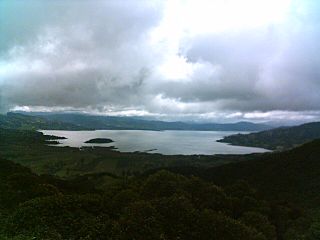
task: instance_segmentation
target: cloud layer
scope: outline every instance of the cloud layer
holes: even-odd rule
[[[232,28],[232,22],[218,17],[197,23],[193,26],[192,16],[185,15],[182,10],[191,10],[180,3],[137,1],[40,1],[34,0],[27,3],[20,1],[0,1],[0,35],[4,36],[0,42],[0,107],[3,111],[19,107],[50,110],[62,109],[73,109],[111,114],[126,114],[164,116],[171,118],[228,120],[239,119],[266,120],[292,118],[310,120],[318,120],[320,109],[320,20],[318,14],[320,7],[315,1],[290,1],[281,19],[276,21],[265,21],[259,25],[247,23]],[[213,26],[220,26],[214,22],[220,20],[228,24],[224,30]],[[231,4],[228,8],[231,12],[235,12]],[[199,2],[204,6],[210,2]]]

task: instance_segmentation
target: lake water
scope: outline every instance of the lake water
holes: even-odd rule
[[[71,131],[49,130],[42,130],[43,134],[52,135],[68,138],[63,140],[59,140],[60,144],[58,146],[82,147],[83,146],[115,146],[120,152],[132,152],[136,151],[158,153],[169,155],[182,154],[186,155],[199,154],[209,155],[216,154],[245,154],[252,153],[267,152],[268,150],[260,148],[236,146],[229,145],[225,143],[216,142],[216,140],[220,139],[228,135],[239,133],[240,132],[220,131],[156,131],[134,130],[107,130],[85,131]],[[104,144],[93,144],[85,143],[83,142],[95,138],[110,138],[115,142]]]

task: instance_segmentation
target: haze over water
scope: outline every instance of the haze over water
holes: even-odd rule
[[[110,146],[115,146],[120,152],[133,152],[138,151],[145,152],[145,151],[167,155],[183,154],[184,155],[201,154],[205,155],[220,154],[247,154],[252,153],[267,152],[268,150],[260,148],[236,146],[229,145],[225,143],[216,142],[217,140],[222,138],[225,136],[234,134],[239,132],[221,131],[156,131],[134,130],[107,130],[85,131],[69,131],[47,130],[42,130],[44,134],[64,137],[68,138],[64,140],[59,140],[61,144],[57,146],[81,147],[82,146],[101,146],[105,147]],[[84,142],[94,138],[109,138],[113,140],[113,143],[103,144],[89,144]]]

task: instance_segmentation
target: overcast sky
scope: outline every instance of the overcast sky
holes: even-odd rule
[[[294,120],[305,121],[320,120],[320,0],[191,0],[171,1],[116,0],[112,1],[74,0],[27,0],[23,1],[0,0],[0,108],[2,112],[14,109],[42,111],[73,110],[113,115],[126,115],[149,116],[172,120],[235,121],[239,120],[262,121]]]

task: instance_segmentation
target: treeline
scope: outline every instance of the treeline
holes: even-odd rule
[[[240,181],[222,188],[211,183],[195,177],[186,177],[165,171],[161,171],[146,177],[137,177],[130,179],[126,179],[103,190],[97,190],[89,182],[82,182],[61,180],[48,176],[39,176],[34,174],[26,168],[8,161],[0,159],[0,187],[1,191],[0,200],[0,239],[96,239],[139,239],[143,240],[168,239],[214,239],[237,240],[295,239],[297,231],[305,231],[302,235],[311,240],[314,233],[306,222],[304,227],[299,224],[307,221],[302,211],[287,203],[274,203],[261,199],[257,194],[246,182]]]

